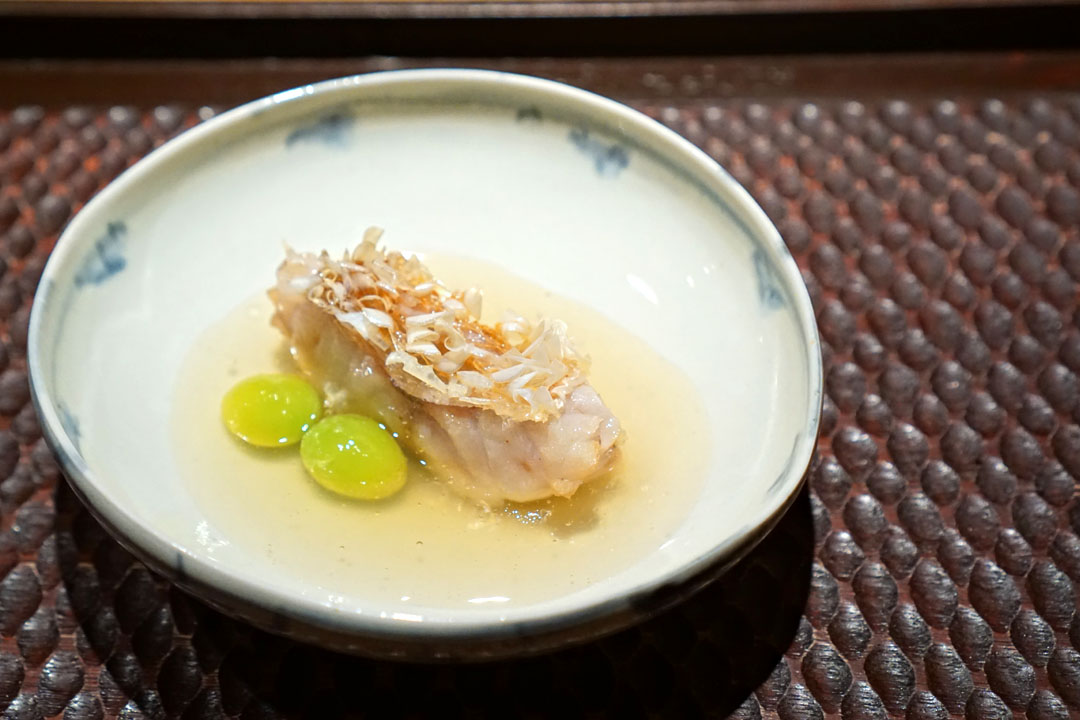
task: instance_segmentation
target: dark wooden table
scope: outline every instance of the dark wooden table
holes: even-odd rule
[[[67,62],[14,60],[0,63],[0,640],[0,704],[9,718],[508,717],[716,717],[1048,719],[1080,715],[1080,505],[1075,500],[1080,451],[1080,53],[994,53],[977,55],[502,59]],[[409,666],[347,658],[272,637],[221,616],[146,571],[107,536],[66,488],[29,406],[24,356],[30,299],[48,253],[69,216],[118,172],[167,138],[231,105],[293,85],[351,72],[441,64],[493,67],[561,79],[626,101],[699,144],[750,190],[778,226],[804,272],[822,333],[828,393],[819,450],[805,490],[775,532],[729,575],[677,609],[635,628],[591,644],[525,661],[462,667]]]

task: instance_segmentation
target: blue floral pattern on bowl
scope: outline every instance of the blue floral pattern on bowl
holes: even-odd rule
[[[286,147],[292,147],[298,144],[307,143],[316,143],[331,147],[342,147],[346,145],[355,122],[355,118],[344,112],[335,112],[319,118],[315,121],[301,126],[289,133],[285,141]]]
[[[125,223],[121,221],[108,222],[105,233],[96,240],[92,249],[83,260],[74,280],[76,288],[81,288],[87,285],[100,285],[123,270],[128,265],[124,255],[127,230]]]
[[[597,174],[606,178],[615,178],[628,167],[630,160],[629,151],[622,145],[616,142],[609,143],[596,137],[590,133],[589,129],[580,127],[570,130],[569,137],[571,143],[583,154],[592,160]]]

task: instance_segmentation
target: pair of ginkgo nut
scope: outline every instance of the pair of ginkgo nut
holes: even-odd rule
[[[279,448],[299,444],[302,463],[314,480],[328,490],[352,498],[370,500],[385,498],[399,491],[406,481],[407,461],[400,447],[387,430],[375,420],[361,415],[341,414],[322,417],[323,403],[318,391],[300,377],[284,374],[264,374],[246,378],[230,388],[223,398],[221,407],[222,417],[229,431],[244,442],[260,448]]]

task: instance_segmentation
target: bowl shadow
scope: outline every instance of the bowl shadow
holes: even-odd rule
[[[462,717],[677,717],[741,715],[757,707],[750,695],[766,680],[791,647],[805,641],[807,623],[800,622],[809,592],[814,543],[808,491],[804,488],[770,534],[720,578],[677,606],[633,627],[584,644],[525,659],[474,664],[434,665],[380,661],[343,655],[272,635],[219,613],[152,573],[110,537],[64,483],[59,483],[55,496],[57,552],[62,586],[78,627],[75,644],[88,665],[101,664],[97,685],[107,714],[140,713],[147,718],[241,718]]]

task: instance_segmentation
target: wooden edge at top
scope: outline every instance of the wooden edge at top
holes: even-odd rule
[[[334,0],[323,2],[316,0],[0,0],[0,17],[253,18],[406,18],[429,19],[491,18],[628,17],[716,15],[753,15],[925,10],[992,7],[997,8],[1018,8],[1054,5],[1079,5],[1080,0],[839,0],[623,0],[616,2],[609,0]]]
[[[297,86],[353,74],[421,67],[483,68],[533,75],[558,80],[624,101],[664,105],[665,101],[708,100],[736,97],[830,98],[834,97],[868,99],[895,96],[946,99],[968,95],[1001,96],[1074,91],[1080,86],[1080,51],[1070,52],[796,56],[766,57],[527,58],[412,58],[189,60],[0,60],[0,94],[7,108],[22,104],[62,107],[73,105],[152,105],[166,103],[230,106]]]

